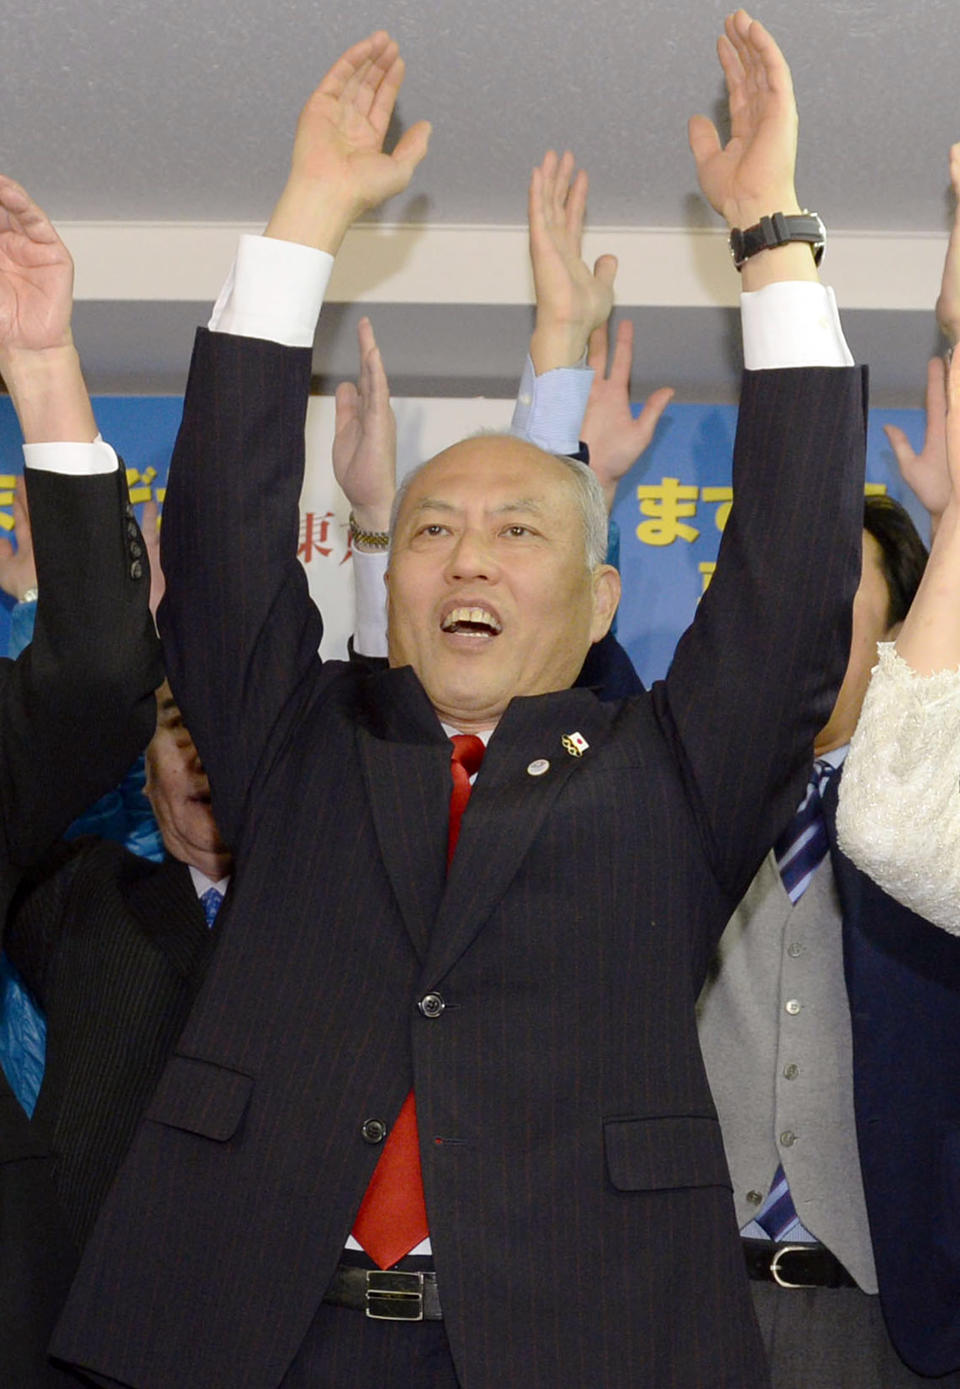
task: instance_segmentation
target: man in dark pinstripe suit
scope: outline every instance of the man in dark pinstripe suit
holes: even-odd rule
[[[389,593],[391,669],[374,675],[316,658],[321,626],[294,555],[311,329],[265,332],[277,294],[257,291],[265,276],[323,272],[354,215],[405,185],[426,141],[414,126],[391,157],[379,153],[402,70],[387,35],[373,35],[337,63],[300,118],[292,175],[263,241],[243,245],[233,289],[198,340],[166,503],[164,640],[173,683],[210,775],[217,818],[237,857],[233,904],[208,975],[94,1231],[53,1347],[98,1383],[142,1388],[367,1385],[758,1389],[768,1382],[747,1290],[720,1136],[697,1042],[693,1004],[718,935],[761,857],[798,800],[813,736],[828,714],[849,650],[849,607],[859,574],[863,439],[861,374],[809,358],[745,377],[735,458],[736,494],[714,580],[663,684],[619,705],[568,687],[611,618],[617,583],[596,557],[574,474],[533,447],[503,438],[457,445],[417,473],[395,517]],[[704,191],[736,226],[797,205],[793,189],[794,111],[787,67],[768,34],[741,12],[720,41],[738,139],[724,151],[703,119],[690,127]],[[412,1085],[430,1243],[429,1274],[416,1252],[385,1283],[360,1252],[345,1252],[360,1205]],[[448,870],[449,730],[491,735]],[[746,289],[816,279],[809,246],[784,244],[747,262]],[[830,308],[816,283],[791,289],[822,325]]]
[[[0,660],[0,906],[5,911],[21,875],[78,813],[119,778],[148,737],[154,708],[153,689],[161,677],[156,637],[147,605],[148,567],[143,561],[143,544],[115,453],[99,437],[70,332],[72,261],[43,212],[14,181],[0,177],[0,371],[15,405],[24,435],[27,485],[32,510],[39,591],[35,643],[16,661]],[[0,1071],[0,1383],[25,1389],[49,1383],[43,1347],[65,1288],[71,1245],[53,1195],[52,1156]],[[73,458],[50,460],[48,442],[64,438],[78,441]]]

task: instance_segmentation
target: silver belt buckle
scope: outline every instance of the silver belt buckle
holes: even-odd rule
[[[775,1283],[783,1289],[801,1289],[817,1286],[813,1284],[789,1282],[781,1274],[779,1268],[780,1259],[785,1255],[794,1252],[804,1252],[809,1246],[801,1244],[785,1244],[779,1248],[771,1260],[770,1271]]]
[[[366,1270],[366,1300],[365,1313],[368,1318],[380,1320],[423,1321],[423,1294],[424,1278],[423,1273],[392,1270]]]

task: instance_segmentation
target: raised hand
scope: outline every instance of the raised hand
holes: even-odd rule
[[[607,376],[608,327],[606,323],[594,329],[590,337],[587,362],[595,374],[581,430],[582,436],[589,448],[591,469],[596,473],[603,487],[608,511],[612,510],[618,483],[649,445],[661,416],[675,393],[671,388],[660,388],[649,395],[639,416],[634,419],[630,406],[630,378],[635,325],[627,318],[618,325],[610,370]]]
[[[960,351],[950,352],[946,369],[938,359],[928,363],[926,436],[921,454],[915,454],[898,431],[886,430],[904,477],[933,516],[934,534],[929,560],[915,598],[895,642],[902,657],[920,674],[956,668],[960,660]],[[955,341],[960,303],[960,232],[958,212],[947,250],[937,314],[944,332]],[[955,191],[960,195],[960,146],[954,145],[950,153],[950,172]]]
[[[960,142],[951,147],[949,158],[950,177],[956,201],[953,224],[946,254],[940,292],[936,306],[937,321],[952,347],[960,340]]]
[[[36,591],[37,578],[25,482],[22,475],[17,478],[12,509],[14,524],[13,532],[16,548],[6,536],[0,537],[0,588],[18,601],[22,601],[28,593]]]
[[[289,179],[267,228],[267,235],[306,243],[334,253],[353,219],[404,189],[426,152],[431,126],[422,120],[403,134],[390,154],[382,149],[405,69],[396,44],[385,31],[378,31],[350,48],[332,67],[303,108],[296,130]]]
[[[794,185],[797,142],[797,114],[790,71],[778,46],[765,27],[741,9],[726,18],[725,31],[718,41],[718,54],[727,86],[732,137],[723,147],[714,123],[707,116],[695,115],[689,122],[688,133],[702,191],[715,210],[725,217],[730,227],[748,227],[764,216],[779,211],[787,213],[800,211]]]
[[[46,215],[19,184],[0,174],[0,354],[21,350],[35,351],[71,345],[70,322],[72,305],[73,261]]]
[[[350,503],[356,522],[364,531],[383,532],[388,529],[396,476],[396,421],[390,402],[388,382],[370,320],[364,316],[358,323],[360,366],[357,384],[345,382],[338,386],[335,399],[335,432],[332,451],[334,474]]]
[[[936,532],[951,495],[951,486],[947,454],[947,407],[946,366],[940,358],[932,358],[928,363],[927,373],[925,439],[920,453],[915,452],[903,431],[894,426],[883,426],[903,478],[930,514],[932,533]],[[941,329],[953,348],[960,337],[960,142],[951,147],[949,158],[950,177],[956,199],[953,224],[946,252],[936,314]]]
[[[902,429],[889,424],[883,427],[896,459],[901,475],[930,515],[932,532],[935,533],[950,497],[951,489],[947,463],[945,366],[942,358],[929,359],[927,371],[925,437],[921,451],[916,453]]]
[[[573,178],[574,156],[568,151],[560,158],[549,150],[541,164],[533,170],[529,190],[529,222],[530,248],[537,304],[536,323],[530,346],[531,359],[538,374],[555,367],[574,365],[584,353],[591,332],[610,317],[617,262],[613,255],[600,256],[592,272],[581,258],[581,244],[588,183],[586,171],[580,170]]]

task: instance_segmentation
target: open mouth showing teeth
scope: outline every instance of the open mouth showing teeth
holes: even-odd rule
[[[501,630],[501,623],[486,609],[461,607],[453,610],[443,620],[441,629],[445,632],[455,634],[460,633],[495,637]]]

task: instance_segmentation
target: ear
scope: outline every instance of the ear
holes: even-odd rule
[[[609,629],[619,604],[621,593],[621,582],[619,573],[615,567],[604,564],[598,566],[593,572],[592,578],[593,592],[593,621],[591,627],[591,642],[595,643],[603,638]]]

